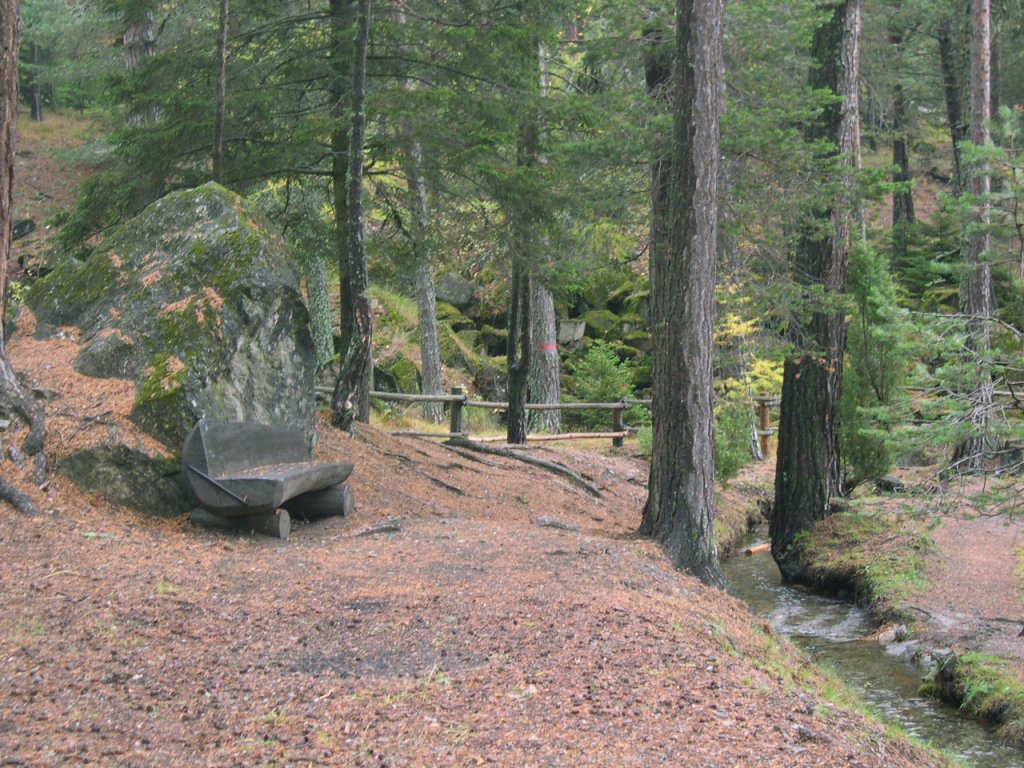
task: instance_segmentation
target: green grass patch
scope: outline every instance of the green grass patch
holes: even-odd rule
[[[968,715],[998,723],[997,736],[1024,747],[1024,682],[1017,662],[990,654],[971,652],[957,657],[954,663],[945,665],[942,672],[922,687],[922,692],[958,703],[962,710]]]
[[[799,538],[795,546],[807,579],[816,587],[828,592],[852,590],[858,602],[869,606],[880,619],[888,621],[904,621],[909,619],[902,607],[908,598],[928,586],[923,571],[926,557],[935,551],[934,545],[921,524],[880,511],[837,513],[819,522],[813,531]]]

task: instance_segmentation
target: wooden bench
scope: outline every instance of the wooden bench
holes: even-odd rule
[[[189,495],[196,506],[191,518],[197,523],[229,528],[250,528],[286,539],[290,531],[290,512],[308,520],[352,513],[355,501],[351,490],[344,482],[352,472],[352,463],[312,461],[301,430],[293,426],[200,420],[186,438],[182,452],[183,473]]]

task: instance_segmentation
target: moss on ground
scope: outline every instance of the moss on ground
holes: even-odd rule
[[[827,592],[852,590],[858,603],[869,606],[874,614],[883,621],[908,621],[910,617],[902,606],[910,596],[926,587],[927,583],[922,574],[925,556],[936,550],[921,523],[880,510],[866,509],[835,514],[819,522],[813,531],[799,536],[794,546],[806,580],[815,587]]]
[[[923,694],[931,695],[957,704],[965,714],[999,724],[997,736],[1024,748],[1024,680],[1016,662],[990,654],[972,652],[948,658],[933,669],[921,690]]]

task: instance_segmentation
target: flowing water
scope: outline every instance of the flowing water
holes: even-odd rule
[[[980,723],[961,717],[955,708],[916,694],[923,671],[921,667],[890,652],[901,650],[899,644],[887,648],[879,643],[861,640],[875,629],[867,612],[849,602],[814,594],[801,588],[783,585],[777,568],[769,553],[763,552],[748,557],[741,554],[727,559],[723,565],[728,581],[739,596],[778,631],[790,637],[818,663],[835,671],[879,717],[900,726],[907,732],[955,755],[966,764],[980,768],[1024,768],[1024,751],[1000,742]]]

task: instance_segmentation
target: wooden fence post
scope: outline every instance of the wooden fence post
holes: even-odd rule
[[[771,455],[769,443],[770,435],[770,414],[768,397],[768,393],[762,393],[762,397],[758,401],[758,434],[762,456],[767,460]]]
[[[452,401],[450,404],[450,433],[454,435],[464,435],[463,408],[464,398],[463,401]],[[464,391],[462,387],[451,387],[451,395],[459,395],[464,397]]]
[[[613,418],[613,432],[622,432],[625,430],[624,417],[624,411],[625,403],[612,410]],[[613,447],[622,447],[624,444],[624,437],[618,436],[612,439]]]

